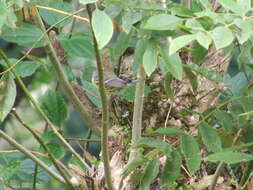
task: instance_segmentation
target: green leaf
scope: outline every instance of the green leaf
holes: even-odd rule
[[[12,73],[8,73],[4,75],[3,75],[0,80],[0,121],[3,121],[7,116],[11,110],[14,104],[16,96],[16,86],[13,78],[11,74]]]
[[[176,38],[171,41],[169,49],[169,55],[173,55],[172,54],[176,53],[176,51],[177,51],[188,44],[192,41],[196,39],[196,35],[188,34],[189,35],[184,35]]]
[[[173,79],[172,75],[169,73],[168,72],[165,76],[164,81],[164,86],[166,93],[169,98],[173,97],[174,93],[171,87],[171,86]]]
[[[253,158],[253,156],[249,154],[238,152],[232,152],[228,151],[226,152],[220,152],[212,154],[208,156],[204,159],[205,161],[216,162],[224,162],[228,164],[234,164],[238,163],[251,161]]]
[[[191,136],[182,136],[181,143],[181,148],[183,155],[184,155],[187,167],[190,173],[193,174],[200,168],[200,164],[201,160],[200,152],[198,144],[195,139]]]
[[[160,128],[156,130],[148,133],[148,136],[154,136],[169,135],[180,135],[185,134],[185,132],[179,129],[175,128]]]
[[[230,10],[235,13],[241,14],[242,12],[242,10],[240,6],[238,6],[238,4],[233,0],[218,0],[219,3],[226,9]]]
[[[237,0],[237,4],[238,4],[242,12],[241,15],[244,16],[249,10],[250,12],[251,6],[251,0]]]
[[[41,98],[40,103],[41,101],[41,106],[44,111],[52,123],[56,125],[57,126],[61,126],[63,121],[64,121],[67,116],[67,108],[63,98],[60,94],[52,90],[48,90]]]
[[[193,64],[191,65],[184,65],[184,67],[188,68],[200,74],[210,80],[218,83],[219,82],[223,82],[223,78],[219,75],[219,73],[213,71],[209,71],[206,67],[195,65],[197,64]]]
[[[51,142],[51,141],[56,139],[57,138],[56,134],[52,131],[48,131],[45,133],[43,133],[42,138],[43,142],[46,143]]]
[[[15,162],[11,162],[1,167],[0,168],[0,179],[4,179],[2,180],[7,181],[9,180],[20,170],[21,162],[19,161],[13,161]]]
[[[82,80],[82,85],[87,93],[86,94],[89,99],[96,107],[100,108],[102,107],[101,105],[101,101],[99,91],[94,85],[91,85],[93,84],[87,81]]]
[[[180,176],[180,172],[182,160],[181,156],[179,152],[174,150],[171,154],[171,157],[167,157],[165,165],[163,169],[162,175],[161,178],[161,185],[164,185],[171,184]]]
[[[139,154],[136,158],[126,165],[126,167],[124,167],[122,174],[124,176],[128,175],[130,173],[136,168],[142,165],[146,162],[146,160],[143,155]]]
[[[75,57],[79,57],[86,58],[93,60],[95,59],[94,53],[94,49],[92,44],[91,43],[91,39],[88,33],[74,33],[70,39],[69,40],[69,36],[61,36],[60,38],[60,42],[66,52],[68,52],[68,55]]]
[[[252,32],[252,27],[251,23],[246,20],[239,19],[235,19],[234,22],[237,27],[240,28],[241,31],[240,32],[236,34],[236,36],[240,44],[242,44],[247,41],[250,37]]]
[[[193,30],[198,30],[196,31],[203,30],[204,30],[203,26],[195,19],[187,19],[186,24],[185,22],[185,26],[192,29]]]
[[[66,17],[66,15],[52,11],[44,9],[40,9],[39,7],[40,16],[41,15],[43,19],[48,25],[52,25],[58,22],[65,17]],[[51,2],[45,4],[45,6],[59,10],[61,10],[70,13],[72,12],[71,4],[67,2],[64,2],[57,0],[53,1],[49,1]],[[54,27],[61,27],[65,26],[70,23],[73,18],[71,17],[70,17]]]
[[[2,26],[6,23],[7,15],[7,6],[5,1],[1,0],[0,3],[0,14],[1,12],[0,19],[0,30]]]
[[[96,9],[97,10],[93,11],[92,18],[92,27],[95,34],[96,39],[98,44],[99,49],[101,49],[104,47],[105,47],[112,37],[113,33],[113,24],[109,16],[103,11]]]
[[[130,102],[134,102],[135,91],[136,89],[136,84],[130,84],[127,88],[120,91],[117,95],[124,99],[125,99]],[[147,96],[151,91],[150,87],[146,85],[144,87],[144,96]]]
[[[144,25],[143,29],[154,30],[174,30],[178,24],[179,24],[183,21],[180,18],[172,15],[166,14],[157,14],[155,15],[150,17]]]
[[[184,67],[184,71],[186,75],[190,82],[192,89],[194,93],[198,93],[197,92],[198,85],[197,76],[191,71],[192,70],[186,67]]]
[[[133,24],[134,24],[140,20],[141,20],[142,16],[141,12],[134,11],[130,9],[131,10],[126,11],[122,17],[122,28],[127,34],[129,33],[131,29]]]
[[[201,135],[203,143],[204,143],[207,148],[208,151],[211,152],[218,152],[222,150],[222,145],[220,137],[219,137],[214,128],[209,125],[205,122],[202,122],[200,126],[199,127],[199,131]]]
[[[145,169],[143,173],[143,175],[140,181],[140,186],[141,190],[148,190],[150,189],[150,185],[154,179],[155,179],[159,172],[159,159],[155,159],[151,161],[149,161],[149,162]]]
[[[160,52],[162,57],[163,62],[160,64],[164,64],[164,69],[165,67],[166,71],[172,74],[172,76],[179,80],[182,80],[183,76],[183,67],[182,62],[179,55],[177,53],[170,55],[169,54],[169,50],[167,46],[162,44],[161,44],[160,48]]]
[[[63,157],[65,154],[65,150],[63,146],[59,144],[55,143],[51,143],[47,144],[47,146],[49,150],[49,151],[55,158],[59,159],[63,158]]]
[[[122,31],[117,38],[117,39],[114,44],[113,44],[111,48],[112,60],[115,61],[123,54],[129,45],[129,40],[130,42],[132,32],[128,33],[128,34],[123,31]]]
[[[211,9],[212,7],[211,3],[207,0],[200,0],[200,3],[207,9]]]
[[[242,45],[240,49],[240,53],[238,57],[237,58],[237,63],[240,70],[242,66],[248,64],[248,66],[251,66],[253,63],[253,59],[251,51],[252,47],[252,44],[249,39],[248,41],[247,41]],[[237,75],[240,74],[239,72]],[[239,90],[238,87],[237,90]],[[233,87],[232,85],[231,87]]]
[[[204,48],[209,49],[209,47],[212,41],[211,36],[208,34],[210,33],[198,32],[196,36],[196,39],[198,43],[204,47]]]
[[[148,41],[147,47],[144,53],[143,58],[143,66],[145,71],[148,76],[150,76],[156,68],[157,64],[158,49],[157,44],[153,41]]]
[[[234,126],[232,122],[232,117],[226,112],[222,110],[216,110],[214,113],[214,115],[218,120],[222,122],[222,126],[225,130],[227,134],[229,134],[233,131],[234,127],[232,126]]]
[[[155,148],[164,153],[167,155],[169,155],[172,150],[170,145],[167,143],[163,141],[158,139],[148,138],[144,137],[146,138],[142,138],[136,142],[136,143],[132,145],[132,148],[137,148],[144,147],[144,148],[146,147]]]
[[[40,64],[38,62],[30,61],[22,61],[18,63],[15,67],[16,68],[14,68],[17,73],[20,77],[25,77],[30,76],[39,68]],[[15,63],[19,60],[15,59],[9,59],[9,60],[12,65],[17,64]],[[7,66],[5,62],[4,61],[0,61],[0,65],[2,65],[6,67],[7,69]]]
[[[218,27],[217,27],[213,30],[211,35],[217,49],[220,49],[225,47],[229,45],[233,42],[234,37],[230,29],[226,27],[220,26]]]
[[[191,54],[192,53],[193,58],[193,62],[197,64],[203,61],[205,60],[203,59],[205,59],[208,52],[208,50],[201,46],[199,43],[195,42],[194,42],[191,49],[190,50]]]
[[[79,0],[80,3],[84,5],[88,4],[89,3],[94,3],[98,1],[99,0]]]
[[[143,39],[139,39],[141,40],[138,40],[136,45],[135,52],[134,64],[137,65],[139,65],[143,63],[143,56],[147,47],[148,43],[147,44],[147,40]]]
[[[23,24],[16,29],[17,30],[12,30],[11,28],[5,27],[2,28],[2,38],[7,41],[19,44],[21,46],[27,47],[31,47],[43,34],[42,30],[41,30],[36,26],[31,24],[23,23]],[[37,44],[35,47],[41,47],[46,45],[45,37],[43,37]]]
[[[176,15],[184,17],[193,17],[194,15],[193,11],[181,6],[178,6],[170,8],[171,13],[172,15]]]

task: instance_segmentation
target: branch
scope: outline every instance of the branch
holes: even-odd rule
[[[75,93],[68,80],[66,76],[59,60],[53,47],[51,42],[48,37],[47,35],[46,37],[48,42],[49,54],[50,59],[51,57],[52,64],[54,68],[58,78],[59,82],[62,86],[66,94],[73,105],[74,107],[85,121],[94,133],[100,136],[100,130],[95,122],[88,113],[88,112],[78,97]],[[38,25],[39,23],[41,29],[45,32],[46,30],[42,20],[37,9],[36,10],[37,14]]]
[[[73,189],[74,189],[73,185],[72,184],[65,173],[64,172],[60,167],[55,158],[54,155],[51,154],[50,151],[46,145],[43,141],[39,136],[39,135],[36,134],[34,130],[25,123],[24,122],[19,116],[16,111],[17,110],[13,109],[13,112],[12,112],[15,118],[19,121],[21,125],[27,129],[39,143],[44,150],[46,152],[47,152],[49,158],[52,162],[58,171],[64,179],[69,186]],[[70,177],[70,175],[67,170],[65,170],[69,175]]]
[[[133,122],[132,133],[132,137],[131,144],[133,144],[141,138],[142,122],[143,100],[144,102],[144,91],[145,81],[142,81],[136,84],[135,96],[134,105]],[[129,159],[128,163],[132,161],[137,155],[138,154],[138,150],[136,149],[132,149],[130,153]],[[145,72],[142,66],[140,66],[139,71],[139,78],[145,78]]]
[[[102,156],[104,164],[105,177],[107,185],[109,190],[114,190],[113,184],[112,183],[110,165],[109,161],[108,148],[108,136],[109,116],[109,111],[108,100],[105,91],[104,82],[104,78],[103,67],[102,63],[96,38],[92,27],[91,27],[93,38],[93,44],[95,51],[99,80],[99,88],[102,104],[102,131],[101,140],[102,152]],[[91,5],[87,5],[87,9],[89,17],[90,23],[92,23],[92,7]]]
[[[90,168],[88,164],[86,164],[79,154],[75,151],[72,147],[63,137],[57,130],[57,129],[48,118],[44,112],[39,105],[32,96],[19,76],[16,72],[15,70],[11,69],[12,74],[15,76],[17,81],[21,88],[24,92],[27,97],[34,106],[35,108],[42,117],[47,123],[54,133],[66,148],[82,163],[84,167],[90,170]],[[0,55],[6,63],[9,68],[11,67],[11,64],[3,51],[0,48]]]
[[[31,153],[31,152],[16,141],[1,130],[0,131],[0,136],[4,138],[7,142],[17,149],[21,151],[20,152],[24,153],[25,155],[36,163],[42,168],[46,171],[53,177],[57,180],[63,183],[65,183],[64,179],[58,174],[49,167],[42,161]]]

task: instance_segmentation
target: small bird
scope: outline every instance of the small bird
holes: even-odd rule
[[[120,78],[116,76],[105,76],[104,82],[105,90],[108,92],[113,92],[118,91],[125,88],[130,84],[131,84],[142,81],[146,80],[146,78],[141,78],[134,80],[127,78]],[[97,88],[99,88],[99,81],[98,72],[97,70],[93,72],[92,77],[92,84]]]

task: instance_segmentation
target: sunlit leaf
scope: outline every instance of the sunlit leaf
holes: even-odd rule
[[[204,47],[204,48],[209,49],[210,43],[211,45],[212,40],[209,34],[207,34],[203,32],[198,32],[196,36],[196,39],[198,43]]]
[[[216,162],[224,162],[228,164],[234,164],[238,163],[251,161],[253,158],[253,156],[250,154],[243,153],[239,152],[234,152],[229,151],[225,152],[220,152],[212,154],[208,156],[204,159],[205,161]]]
[[[239,14],[243,11],[239,5],[238,7],[238,4],[233,0],[218,0],[219,4],[220,2],[222,6],[226,9],[231,10],[231,11]]]
[[[179,80],[182,80],[183,76],[183,67],[182,62],[179,55],[176,53],[169,55],[169,49],[166,45],[162,45],[162,43],[160,47],[160,51],[162,58],[163,62],[160,63],[165,65],[164,66],[164,67],[168,73],[169,72],[174,77]]]
[[[143,66],[145,71],[148,76],[150,76],[156,68],[157,64],[158,48],[158,44],[153,41],[149,41],[147,45],[147,47],[144,53],[143,58]]]
[[[155,15],[150,17],[147,21],[144,26],[144,29],[153,30],[174,30],[177,25],[177,24],[181,23],[182,20],[178,17],[172,15],[166,14],[157,14]]]
[[[89,3],[94,3],[98,1],[99,0],[79,0],[80,3],[85,5]]]
[[[183,35],[172,40],[170,44],[169,51],[169,55],[171,55],[175,53],[177,52],[175,51],[177,51],[188,44],[192,41],[196,39],[196,35],[188,34],[187,35]]]
[[[252,27],[251,23],[246,20],[239,19],[235,19],[234,22],[236,26],[240,28],[241,31],[237,34],[236,33],[237,38],[240,43],[241,44],[242,44],[247,41],[250,37],[252,33]]]
[[[1,12],[0,21],[0,30],[1,28],[5,23],[7,18],[7,7],[6,2],[1,0],[0,3],[0,14]]]
[[[229,28],[221,26],[220,26],[218,27],[217,27],[213,30],[211,35],[217,49],[220,49],[225,47],[229,45],[233,42],[234,37],[233,34]]]
[[[112,37],[113,33],[113,24],[109,16],[103,11],[96,9],[97,10],[93,11],[92,18],[92,27],[94,31],[95,35],[98,45],[99,49],[101,49],[106,46]]]

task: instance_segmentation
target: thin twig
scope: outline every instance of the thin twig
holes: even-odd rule
[[[9,67],[9,68],[2,72],[0,72],[0,75],[2,75],[6,73],[11,71],[11,69],[12,69],[23,60],[26,58],[35,47],[43,38],[47,33],[48,32],[51,30],[57,25],[61,23],[70,17],[72,16],[70,15],[68,16],[67,16],[63,18],[54,24],[50,26],[47,30],[45,30],[41,36],[34,42],[30,49],[26,52],[24,56],[23,56],[18,60],[17,61],[17,62]],[[73,15],[77,14],[86,9],[84,8],[83,8],[73,13]]]
[[[25,155],[36,163],[42,168],[46,171],[53,177],[57,180],[61,182],[61,183],[65,183],[64,179],[57,173],[54,171],[49,167],[42,161],[31,153],[31,151],[30,151],[16,141],[11,137],[6,134],[6,133],[1,130],[0,131],[0,136],[4,139],[10,144],[14,147],[18,149],[21,152],[25,154]]]
[[[77,138],[72,138],[68,137],[68,138],[65,137],[66,140],[78,141],[89,142],[101,142],[101,140],[99,139],[91,139]]]
[[[76,15],[72,13],[70,13],[57,9],[49,7],[37,5],[34,7],[44,9],[56,12],[61,14],[66,15],[70,17],[73,17],[83,21],[85,21],[89,23],[89,20],[86,18]]]
[[[93,44],[95,52],[96,57],[97,65],[99,80],[99,89],[101,98],[102,106],[102,133],[101,138],[102,156],[104,164],[105,177],[107,186],[109,190],[114,190],[114,187],[112,182],[110,165],[109,161],[108,146],[108,137],[109,117],[109,111],[108,100],[107,96],[105,92],[104,82],[104,78],[103,67],[97,41],[95,35],[93,28],[91,27],[92,34],[93,38]],[[92,23],[92,5],[87,4],[89,5],[86,6],[88,12],[90,23]]]
[[[35,100],[25,85],[22,80],[16,72],[15,70],[11,70],[12,74],[15,76],[16,80],[24,92],[27,97],[34,106],[38,112],[46,122],[48,125],[52,130],[65,147],[80,161],[83,165],[85,167],[90,170],[91,169],[84,161],[81,157],[73,148],[63,137],[58,131],[57,129],[48,118],[45,113],[41,108],[37,102]],[[6,63],[9,68],[11,65],[11,64],[3,51],[0,48],[0,55]]]
[[[36,134],[31,127],[30,127],[25,123],[24,122],[19,116],[15,110],[16,109],[12,109],[12,114],[17,120],[18,121],[19,121],[21,125],[27,129],[39,143],[43,149],[44,149],[46,153],[47,152],[49,158],[52,162],[58,171],[64,179],[69,186],[73,189],[74,189],[73,185],[72,184],[69,180],[67,176],[59,166],[54,157],[55,156],[51,154],[50,151],[46,145],[43,141],[39,136],[38,134],[37,136],[37,132]],[[68,173],[68,171],[64,171],[66,172]],[[71,176],[70,175],[70,174],[67,175]]]

